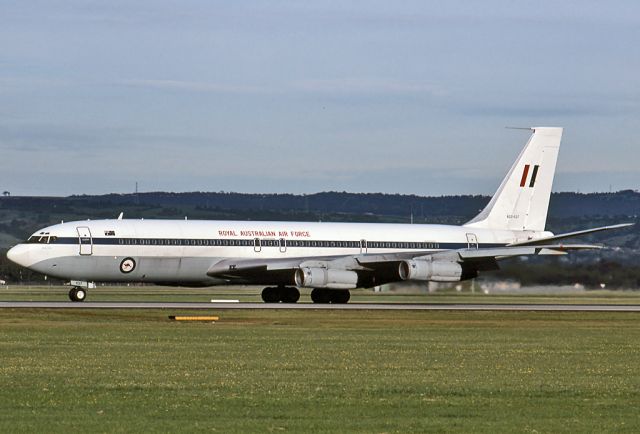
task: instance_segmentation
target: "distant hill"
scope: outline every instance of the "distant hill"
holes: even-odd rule
[[[275,194],[210,193],[206,192],[177,193],[154,192],[135,194],[88,195],[64,197],[0,197],[0,253],[42,227],[64,221],[89,219],[116,218],[123,211],[126,218],[172,218],[209,219],[379,222],[428,223],[462,224],[477,214],[491,199],[487,196],[458,196],[424,197],[412,195],[327,192],[307,195]],[[592,286],[604,279],[612,287],[640,287],[640,270],[637,266],[640,256],[640,224],[628,229],[592,235],[582,241],[601,242],[614,248],[571,255],[562,258],[532,259],[526,263],[512,260],[504,264],[506,271],[501,275],[527,283],[546,284],[550,275],[556,283],[585,282]],[[632,191],[622,191],[614,193],[580,194],[576,193],[557,193],[552,195],[547,228],[557,233],[622,222],[638,222],[640,213],[640,193]],[[15,267],[0,254],[0,278],[11,280],[37,281],[43,277]]]
[[[306,195],[280,194],[255,194],[216,192],[192,192],[184,193],[150,192],[148,193],[128,194],[87,195],[64,197],[10,197],[0,198],[0,207],[28,209],[35,211],[43,207],[67,207],[80,204],[103,207],[133,206],[192,207],[245,211],[250,210],[293,211],[319,213],[375,214],[382,215],[409,216],[412,212],[416,217],[457,216],[470,218],[488,203],[490,196],[473,195],[428,197],[412,195],[369,193],[325,192]],[[552,193],[550,208],[550,215],[555,218],[618,215],[640,215],[640,193],[630,190],[613,193]]]
[[[625,190],[614,193],[592,193],[588,194],[572,193],[556,193],[552,194],[550,204],[550,217],[555,218],[564,218],[594,216],[636,216],[640,215],[640,193],[632,190]]]
[[[98,196],[73,196],[68,199],[75,201],[83,201],[89,204],[129,205],[178,206],[191,206],[235,210],[254,210],[299,211],[321,213],[375,214],[380,215],[408,216],[412,213],[417,217],[458,216],[470,219],[489,202],[490,197],[478,195],[427,197],[412,195],[369,193],[326,192],[306,195],[280,194],[252,194],[217,192],[201,192],[179,193],[151,192],[136,194],[114,194]],[[613,193],[553,193],[550,204],[550,215],[555,218],[579,217],[588,216],[640,215],[640,193],[630,190]]]
[[[369,193],[326,192],[306,195],[280,194],[251,194],[220,192],[194,192],[184,193],[151,192],[135,194],[86,195],[65,197],[0,197],[0,248],[17,239],[22,239],[40,227],[66,220],[114,218],[122,211],[129,218],[174,218],[211,219],[330,221],[389,222],[442,223],[461,224],[473,217],[488,203],[490,197],[478,195],[427,197],[412,195]],[[629,190],[613,193],[554,193],[551,198],[548,225],[549,230],[559,231],[624,221],[636,221],[640,213],[640,193]],[[617,240],[630,247],[640,247],[640,239]]]
[[[191,206],[206,209],[220,209],[244,211],[251,210],[289,212],[368,214],[392,216],[409,216],[412,212],[419,217],[437,216],[468,215],[481,208],[487,203],[489,198],[484,196],[459,196],[425,197],[410,195],[367,193],[327,192],[305,195],[281,194],[252,194],[217,192],[202,192],[180,193],[153,192],[136,194],[93,196],[74,196],[69,199],[84,200],[88,203],[119,205],[146,205],[174,207]]]

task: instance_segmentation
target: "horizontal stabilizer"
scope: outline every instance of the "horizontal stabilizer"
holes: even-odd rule
[[[595,228],[578,231],[567,233],[555,235],[551,237],[544,238],[533,240],[514,243],[508,246],[537,246],[564,239],[568,238],[575,237],[598,232],[623,228],[633,226],[635,223],[624,223],[620,224]]]

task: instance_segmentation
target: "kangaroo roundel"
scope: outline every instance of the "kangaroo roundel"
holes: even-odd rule
[[[135,268],[136,267],[136,263],[134,259],[132,258],[126,258],[121,262],[120,266],[120,270],[121,272],[126,274],[132,272]]]

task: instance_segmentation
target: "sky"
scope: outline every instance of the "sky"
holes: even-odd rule
[[[192,0],[82,1],[0,1],[0,189],[15,195],[54,195],[124,193],[139,191],[227,191],[257,193],[372,192],[433,195],[493,193],[528,138],[528,132],[504,127],[561,126],[565,128],[553,190],[587,192],[640,188],[638,123],[640,112],[640,2],[634,1],[433,1],[196,1]]]

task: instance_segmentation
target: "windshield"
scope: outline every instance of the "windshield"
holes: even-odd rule
[[[57,236],[53,236],[48,232],[40,232],[42,233],[32,235],[27,241],[27,243],[35,243],[44,244],[55,243],[57,239]]]

